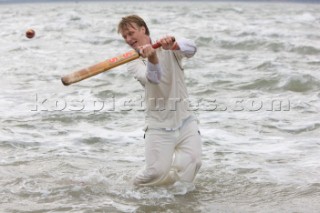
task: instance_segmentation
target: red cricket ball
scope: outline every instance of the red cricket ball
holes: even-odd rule
[[[34,37],[35,35],[35,31],[32,29],[28,29],[26,32],[26,37],[30,39]]]

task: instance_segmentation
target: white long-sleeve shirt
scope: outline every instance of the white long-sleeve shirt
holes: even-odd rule
[[[142,58],[128,63],[128,72],[134,76],[134,78],[138,80],[145,89],[146,117],[146,128],[162,128],[172,130],[179,128],[186,119],[190,117],[194,117],[192,112],[189,109],[188,94],[184,78],[184,73],[181,62],[182,58],[186,57],[189,58],[195,54],[197,50],[195,43],[190,40],[182,38],[177,40],[180,50],[165,50],[159,47],[156,51],[159,60],[159,64],[154,64],[147,62]]]

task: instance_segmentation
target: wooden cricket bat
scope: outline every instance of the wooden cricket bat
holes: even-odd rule
[[[62,83],[66,86],[75,83],[93,76],[106,71],[123,64],[127,63],[140,57],[140,55],[137,50],[132,50],[125,53],[112,58],[106,60],[91,66],[77,71],[73,73],[66,75],[61,78]],[[160,43],[156,43],[151,46],[155,49],[160,47],[161,45]]]

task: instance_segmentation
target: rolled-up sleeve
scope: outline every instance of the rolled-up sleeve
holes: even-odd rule
[[[177,40],[177,43],[179,47],[182,54],[183,55],[188,58],[192,57],[197,51],[197,48],[195,42],[191,40],[185,38],[181,38]]]

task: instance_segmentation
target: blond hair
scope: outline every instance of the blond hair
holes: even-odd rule
[[[119,22],[118,27],[118,33],[121,33],[124,29],[128,29],[129,26],[134,28],[133,23],[137,24],[138,27],[145,27],[146,32],[144,33],[149,36],[150,34],[149,30],[145,22],[142,18],[137,15],[130,15],[128,16],[122,17],[122,20]]]

